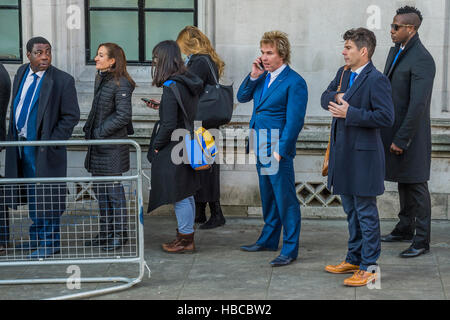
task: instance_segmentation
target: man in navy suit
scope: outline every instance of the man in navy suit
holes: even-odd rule
[[[72,76],[52,66],[52,49],[50,43],[42,37],[36,37],[29,40],[27,44],[27,56],[30,62],[21,66],[16,73],[13,84],[13,94],[7,140],[14,141],[67,140],[71,137],[73,129],[80,119],[80,113],[74,81]],[[21,244],[20,249],[32,251],[30,258],[46,258],[60,251],[60,217],[65,209],[65,196],[67,191],[64,184],[47,184],[39,186],[29,185],[25,188],[7,188],[5,192],[8,205],[14,208],[24,203],[20,200],[26,199],[29,209],[29,216],[33,222],[29,229],[30,240]],[[66,177],[67,165],[67,152],[65,147],[25,147],[6,147],[5,175],[8,178]]]
[[[267,250],[277,251],[282,228],[283,230],[283,245],[280,255],[271,262],[271,266],[281,266],[288,265],[298,257],[301,217],[299,202],[296,195],[294,167],[293,160],[296,154],[296,142],[304,123],[308,96],[306,83],[302,77],[289,67],[290,59],[290,44],[286,34],[279,31],[271,31],[264,34],[260,42],[260,46],[262,55],[253,62],[251,73],[246,77],[241,85],[237,94],[238,101],[242,103],[254,100],[254,106],[250,125],[252,140],[255,144],[254,148],[257,158],[256,168],[258,173],[263,214],[265,224],[259,238],[255,244],[242,246],[241,250],[251,252]]]
[[[328,188],[335,194],[341,195],[343,208],[347,215],[349,232],[348,250],[346,260],[339,264],[326,266],[325,270],[332,273],[355,273],[343,282],[348,286],[363,286],[377,278],[377,273],[370,272],[372,268],[376,269],[377,261],[381,251],[379,217],[375,197],[384,193],[384,184],[385,166],[384,149],[379,130],[384,127],[392,127],[394,120],[394,110],[389,79],[375,68],[371,61],[376,45],[376,37],[372,31],[362,28],[348,30],[343,37],[345,41],[343,53],[346,65],[338,70],[336,76],[322,96],[321,101],[322,107],[330,112],[333,117],[331,131],[328,176]],[[338,85],[342,75],[342,83]]]

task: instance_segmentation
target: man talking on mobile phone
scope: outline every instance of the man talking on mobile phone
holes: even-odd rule
[[[259,238],[255,244],[240,247],[242,251],[252,252],[268,250],[273,251],[277,250],[281,232],[283,228],[283,245],[280,255],[270,263],[273,267],[288,265],[298,257],[301,216],[299,202],[296,196],[294,166],[293,160],[296,154],[296,144],[298,136],[304,124],[308,95],[306,82],[299,74],[290,68],[290,44],[286,34],[279,31],[265,32],[260,42],[261,54],[253,63],[251,73],[245,78],[238,91],[237,98],[239,102],[244,103],[253,100],[254,106],[252,117],[250,123],[251,134],[255,133],[252,140],[257,143],[254,148],[257,158],[257,170],[259,178],[260,193],[264,220],[265,224]]]

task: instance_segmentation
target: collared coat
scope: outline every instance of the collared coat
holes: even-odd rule
[[[391,48],[386,63],[384,73],[389,79],[391,83],[395,114],[395,121],[393,127],[381,130],[386,156],[386,173],[385,180],[403,183],[421,183],[430,180],[431,154],[431,136],[430,109],[434,78],[436,71],[435,63],[431,55],[421,42],[417,33],[406,45],[404,49],[400,54],[395,64],[392,66],[394,59],[400,48],[399,44]],[[404,150],[403,155],[396,155],[390,152],[390,147],[392,143]]]
[[[333,118],[331,130],[330,145],[330,154],[328,172],[328,189],[332,190],[333,194],[363,196],[367,197],[380,195],[384,193],[384,183],[385,167],[384,150],[380,133],[380,128],[392,126],[394,121],[394,111],[389,80],[369,62],[356,79],[352,86],[347,91],[350,75],[350,70],[345,71],[340,92],[345,92],[343,99],[350,104],[345,118]],[[327,110],[330,101],[335,102],[339,82],[344,66],[338,70],[335,77],[321,97],[321,107]]]
[[[10,98],[11,92],[11,82],[10,77],[7,71],[4,66],[0,62],[0,141],[5,141],[6,137],[6,115]]]
[[[37,108],[36,126],[27,128],[30,135],[29,140],[43,141],[48,140],[67,140],[71,137],[73,130],[80,118],[80,113],[74,79],[71,75],[58,69],[54,66],[50,66],[43,77],[39,97],[34,107]],[[36,177],[67,177],[67,149],[63,146],[35,147],[36,171]],[[30,64],[21,65],[14,78],[12,100],[10,111],[9,127],[7,137],[7,141],[18,141],[18,136],[15,121],[15,101],[23,79],[27,74]],[[23,177],[20,166],[19,147],[7,147],[5,161],[5,177],[10,178],[19,178]],[[65,195],[67,190],[59,184],[44,191],[44,196],[52,193],[52,200],[45,203],[52,203],[58,207],[54,211],[63,211],[65,207]],[[9,199],[15,206],[19,199]]]

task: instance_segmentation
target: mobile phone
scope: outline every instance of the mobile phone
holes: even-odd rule
[[[152,99],[142,98],[141,99],[141,100],[147,103],[150,103],[154,105],[160,105],[160,102],[158,102]]]
[[[262,70],[264,70],[264,65],[261,61],[258,65],[258,67]]]

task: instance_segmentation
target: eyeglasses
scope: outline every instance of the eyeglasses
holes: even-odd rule
[[[391,24],[391,29],[394,29],[394,31],[398,31],[400,27],[407,27],[409,26],[414,27],[414,25],[404,24]]]

